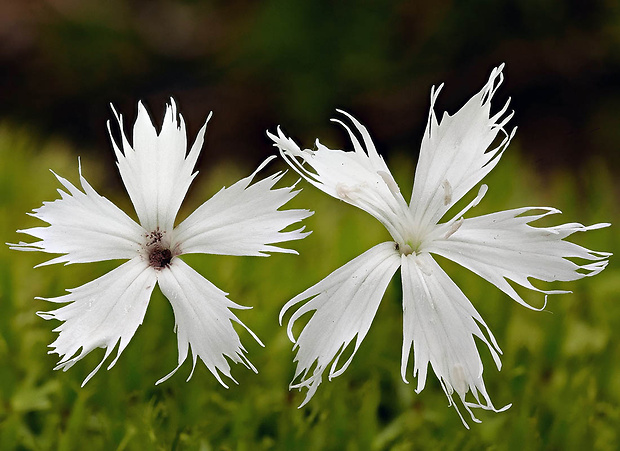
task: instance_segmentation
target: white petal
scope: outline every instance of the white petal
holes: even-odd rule
[[[253,174],[239,181],[228,188],[223,188],[216,194],[198,208],[174,230],[174,241],[179,243],[181,253],[205,253],[214,254],[259,256],[269,252],[281,252],[296,253],[295,251],[277,247],[269,244],[304,238],[309,233],[304,233],[302,228],[293,231],[281,232],[285,228],[313,214],[307,210],[296,209],[279,211],[281,207],[293,198],[300,191],[294,191],[292,187],[272,188],[281,178],[284,173],[277,173],[250,185],[254,177],[274,156],[264,162]]]
[[[346,128],[355,151],[332,150],[324,146],[317,140],[316,144],[317,150],[305,149],[301,150],[293,140],[285,136],[279,127],[277,136],[267,133],[280,150],[282,156],[290,166],[309,182],[329,195],[362,209],[377,218],[388,230],[396,241],[405,243],[403,234],[412,218],[409,208],[401,193],[391,173],[382,158],[378,154],[366,128],[346,112],[340,111],[350,119],[363,139],[364,148],[349,127],[339,120],[333,120]],[[313,171],[303,165],[308,164]]]
[[[47,312],[38,312],[39,316],[47,320],[54,319],[64,322],[54,330],[60,334],[50,346],[53,350],[49,352],[60,354],[61,359],[55,368],[66,370],[97,347],[107,348],[101,363],[84,379],[83,386],[97,371],[119,343],[117,354],[108,369],[114,365],[133,336],[138,326],[142,323],[156,279],[153,269],[147,266],[138,256],[112,271],[80,287],[68,290],[69,294],[45,300],[61,303],[70,303],[60,308]]]
[[[177,213],[191,183],[197,173],[192,173],[202,146],[206,127],[211,115],[200,130],[188,155],[185,124],[181,115],[177,119],[177,110],[173,99],[167,107],[161,131],[158,135],[143,104],[138,103],[138,113],[133,132],[133,148],[129,143],[123,131],[122,116],[116,115],[121,130],[122,140],[122,152],[110,133],[121,176],[143,227],[150,231],[157,229],[168,231],[172,230]]]
[[[457,229],[453,231],[442,225],[433,232],[434,238],[423,250],[444,256],[471,270],[495,285],[520,304],[531,308],[507,281],[510,280],[524,287],[547,294],[558,293],[565,293],[565,291],[545,291],[534,287],[528,278],[538,279],[544,281],[570,281],[597,274],[604,269],[608,262],[609,253],[592,251],[563,239],[577,232],[582,232],[608,226],[610,224],[596,224],[588,227],[575,223],[549,227],[534,227],[528,224],[548,215],[560,213],[557,209],[525,207],[462,220]],[[585,260],[591,263],[580,264],[570,261],[574,258]]]
[[[471,407],[478,407],[495,411],[506,409],[495,409],[487,393],[482,376],[483,365],[475,343],[474,336],[486,344],[499,370],[501,367],[500,350],[492,334],[476,310],[458,287],[447,275],[429,254],[424,253],[417,255],[402,256],[401,276],[402,274],[404,332],[401,371],[404,381],[412,346],[414,351],[414,377],[418,377],[416,392],[420,392],[425,385],[429,362],[450,402],[454,406],[466,427],[467,426],[451,396],[456,392],[474,421],[479,422],[472,413]],[[472,403],[465,400],[467,392],[471,392],[476,402]],[[478,324],[483,326],[490,339],[482,332]]]
[[[295,358],[297,365],[294,381],[301,375],[299,384],[291,384],[291,388],[307,388],[308,392],[301,406],[307,403],[314,394],[322,381],[322,374],[328,365],[333,361],[329,371],[329,379],[340,375],[347,368],[368,331],[387,286],[400,263],[400,259],[393,242],[386,242],[372,248],[335,271],[320,282],[289,301],[283,308],[280,314],[280,323],[286,311],[296,304],[308,300],[290,318],[287,329],[289,337],[295,344],[294,349],[299,348]],[[316,310],[296,340],[292,332],[293,325],[303,314]],[[339,360],[344,351],[355,338],[354,348],[347,361],[338,369]],[[313,368],[312,375],[307,374]]]
[[[430,226],[435,225],[450,208],[488,174],[498,162],[503,152],[508,145],[516,129],[509,134],[503,129],[513,113],[503,116],[508,107],[508,102],[497,114],[490,116],[491,100],[503,79],[503,65],[493,70],[489,80],[480,92],[472,97],[453,117],[445,113],[439,124],[432,108],[443,85],[431,91],[431,105],[427,127],[422,142],[419,160],[416,169],[411,205],[415,218],[415,229],[424,232]],[[506,136],[497,147],[487,151],[488,147],[493,143],[500,131]]]
[[[190,347],[193,354],[192,370],[187,380],[191,378],[198,356],[202,360],[210,371],[224,387],[228,388],[220,376],[219,372],[236,382],[231,375],[227,357],[236,363],[241,363],[256,372],[256,370],[244,354],[246,350],[241,344],[239,337],[233,326],[233,322],[242,325],[262,345],[260,341],[229,309],[247,309],[227,299],[227,294],[216,287],[177,257],[169,267],[161,270],[158,274],[158,280],[162,291],[172,305],[176,322],[175,329],[177,334],[179,354],[178,365],[171,373],[159,380],[157,385],[172,376],[187,358]]]
[[[54,174],[67,191],[58,190],[62,198],[51,202],[44,202],[42,206],[34,210],[31,215],[51,225],[44,227],[38,227],[17,231],[40,239],[41,240],[30,244],[22,242],[10,245],[13,250],[40,251],[51,253],[65,254],[43,264],[64,263],[81,263],[117,259],[132,259],[140,251],[144,230],[133,220],[106,198],[99,195],[82,176],[80,166],[80,180],[83,193],[66,179]]]

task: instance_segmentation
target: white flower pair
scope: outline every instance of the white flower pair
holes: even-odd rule
[[[559,292],[536,289],[528,279],[569,281],[596,274],[605,268],[610,253],[595,252],[563,240],[573,233],[609,226],[572,224],[537,228],[528,223],[559,211],[555,209],[527,207],[466,219],[462,216],[481,201],[487,189],[483,184],[474,200],[450,220],[439,223],[449,210],[494,168],[515,132],[505,132],[507,103],[498,113],[490,115],[491,100],[503,77],[502,66],[493,70],[487,85],[453,116],[445,114],[439,123],[432,109],[441,88],[431,91],[431,108],[419,158],[411,201],[407,204],[383,159],[379,156],[366,129],[347,113],[364,145],[347,125],[337,120],[348,131],[355,151],[332,150],[317,142],[315,150],[301,149],[278,128],[278,135],[269,134],[286,162],[310,183],[330,195],[367,211],[385,226],[394,240],[376,245],[288,302],[279,315],[305,300],[288,321],[288,335],[295,344],[297,368],[292,388],[308,388],[304,404],[314,395],[328,366],[330,379],[344,373],[368,331],[388,283],[400,266],[403,291],[403,337],[401,373],[404,382],[412,348],[418,393],[424,388],[429,362],[452,405],[455,391],[475,422],[471,406],[498,411],[491,402],[482,379],[483,368],[474,337],[485,343],[499,369],[501,350],[478,312],[430,254],[447,257],[491,282],[522,305],[530,307],[507,281],[547,294]],[[203,142],[205,123],[188,154],[185,127],[173,103],[168,107],[159,136],[140,103],[131,145],[122,132],[122,147],[113,142],[121,176],[138,215],[140,225],[95,191],[80,174],[82,190],[56,175],[68,192],[60,190],[61,199],[43,204],[31,214],[51,225],[21,230],[41,241],[11,245],[12,249],[64,254],[45,263],[80,263],[125,258],[129,261],[99,278],[50,301],[67,304],[53,311],[39,313],[43,318],[61,320],[52,351],[62,357],[56,368],[65,370],[98,346],[106,349],[103,360],[85,380],[91,379],[118,344],[117,355],[108,367],[112,367],[142,322],[155,282],[173,306],[179,350],[178,366],[158,383],[170,377],[186,359],[191,348],[194,369],[198,356],[224,387],[220,373],[233,380],[226,357],[256,371],[246,356],[232,322],[242,323],[230,309],[243,308],[180,259],[182,254],[199,253],[254,256],[274,252],[295,252],[272,244],[305,238],[309,231],[281,231],[313,214],[307,210],[278,210],[298,193],[291,187],[273,188],[283,174],[275,174],[251,185],[253,178],[273,157],[269,158],[252,175],[220,191],[174,228],[177,212],[195,175],[194,168]],[[292,334],[293,323],[306,312],[315,311],[297,339]],[[355,340],[354,350],[345,363],[339,364],[341,354]],[[505,136],[497,146],[487,151],[500,132]],[[579,265],[568,258],[588,261]],[[474,400],[465,400],[470,391]]]

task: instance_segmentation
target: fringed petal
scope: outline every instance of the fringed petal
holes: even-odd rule
[[[158,280],[162,291],[172,305],[176,322],[175,329],[177,335],[179,355],[177,367],[170,373],[158,381],[157,385],[166,380],[174,374],[187,358],[191,348],[192,356],[192,368],[188,380],[192,376],[198,357],[202,360],[209,370],[224,387],[229,388],[221,378],[220,373],[237,383],[231,374],[227,357],[236,363],[241,363],[255,372],[257,371],[244,354],[246,350],[241,344],[239,337],[233,326],[233,322],[242,325],[262,347],[260,340],[229,309],[248,309],[229,300],[226,293],[220,290],[177,257],[169,267],[161,270],[158,274]]]
[[[329,380],[343,373],[347,368],[369,329],[386,288],[399,265],[400,261],[393,242],[386,242],[372,248],[329,275],[320,282],[289,301],[283,308],[280,315],[280,323],[285,312],[298,303],[307,301],[297,309],[288,322],[287,330],[289,337],[295,344],[294,349],[298,349],[295,359],[297,366],[293,382],[289,388],[308,388],[302,407],[311,399],[321,382],[323,373],[330,363]],[[295,323],[301,316],[311,311],[315,311],[297,339],[294,338],[292,330]],[[338,367],[340,357],[355,338],[354,348],[345,363]]]
[[[488,348],[499,370],[501,366],[500,357],[501,351],[493,335],[479,314],[459,288],[447,275],[429,254],[402,256],[401,272],[403,289],[403,308],[404,332],[401,367],[402,379],[407,382],[406,375],[409,358],[412,347],[414,355],[414,367],[413,374],[417,379],[417,386],[415,392],[419,393],[425,386],[428,366],[429,362],[450,402],[454,406],[465,426],[469,427],[452,398],[455,391],[474,422],[479,422],[471,410],[472,406],[497,412],[509,408],[495,409],[487,393],[482,376],[483,366],[474,338],[479,338]],[[466,396],[469,391],[476,402],[467,401]],[[479,325],[483,326],[486,334],[480,329]]]
[[[488,82],[479,93],[474,95],[453,117],[445,113],[439,124],[433,110],[435,102],[443,85],[431,91],[431,105],[428,122],[422,142],[419,160],[416,169],[411,204],[414,217],[414,230],[423,233],[438,222],[449,209],[478,183],[495,167],[517,128],[508,133],[504,128],[514,113],[505,115],[508,107],[508,101],[498,113],[491,115],[491,100],[503,79],[503,64],[493,70]],[[491,150],[487,150],[493,143],[500,132],[505,135],[503,140]]]
[[[202,146],[207,123],[211,117],[211,113],[199,132],[191,149],[187,155],[187,141],[185,125],[182,116],[178,115],[175,102],[172,98],[170,103],[167,107],[161,131],[158,135],[143,104],[138,103],[138,113],[133,132],[133,147],[128,141],[123,130],[122,116],[114,111],[121,130],[122,146],[117,145],[110,133],[121,176],[131,199],[142,226],[149,231],[157,230],[171,231],[178,211],[190,185],[197,173],[193,171]]]
[[[262,163],[253,174],[220,191],[198,208],[174,230],[174,241],[179,243],[181,253],[201,253],[231,255],[264,256],[268,252],[281,252],[296,253],[296,251],[278,247],[270,244],[302,239],[309,234],[303,227],[296,230],[283,232],[282,230],[312,215],[311,211],[300,209],[278,210],[300,192],[295,190],[293,186],[273,189],[274,185],[282,178],[283,173],[277,173],[250,185],[255,176],[274,156]]]
[[[69,303],[64,306],[50,312],[38,312],[38,315],[47,320],[59,320],[63,323],[54,330],[60,334],[50,346],[53,350],[49,352],[59,354],[61,359],[55,368],[66,370],[97,347],[106,348],[105,354],[99,365],[87,376],[82,385],[86,384],[101,367],[118,344],[117,355],[107,369],[114,365],[142,322],[156,281],[155,272],[138,256],[112,271],[80,287],[68,290],[69,294],[45,300],[58,303]]]
[[[529,224],[548,215],[560,213],[558,209],[548,208],[525,207],[462,220],[455,225],[438,227],[433,233],[433,239],[429,241],[424,251],[435,253],[450,259],[469,269],[498,287],[521,305],[532,308],[515,290],[508,281],[512,281],[526,288],[547,294],[567,293],[559,290],[546,291],[537,288],[530,282],[529,278],[545,281],[570,281],[597,274],[606,267],[610,253],[592,251],[564,239],[577,232],[583,232],[609,226],[609,224],[597,224],[589,226],[573,223],[549,227],[534,227]],[[570,259],[576,259],[582,262],[575,262]]]
[[[10,244],[11,249],[27,251],[40,251],[48,253],[66,254],[43,263],[42,265],[58,263],[80,263],[119,259],[131,259],[139,254],[144,231],[140,226],[109,200],[99,195],[81,174],[81,165],[79,170],[82,192],[67,180],[53,173],[67,191],[59,190],[61,198],[51,202],[44,202],[42,206],[33,211],[32,216],[50,224],[46,227],[36,227],[17,231],[41,239],[38,242]]]
[[[366,128],[348,113],[339,110],[353,123],[357,132],[363,139],[363,146],[352,130],[341,120],[333,120],[345,128],[353,144],[354,151],[346,151],[329,149],[316,140],[316,150],[302,149],[291,139],[285,136],[279,127],[276,135],[267,133],[279,149],[282,156],[292,168],[311,184],[332,196],[364,210],[379,220],[398,242],[405,242],[404,232],[411,219],[409,208],[384,160],[378,154]]]

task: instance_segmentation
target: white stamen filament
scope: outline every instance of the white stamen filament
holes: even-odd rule
[[[443,181],[442,186],[444,190],[445,194],[444,195],[444,205],[449,205],[452,201],[452,188],[448,180],[447,179]]]
[[[342,183],[337,183],[335,188],[337,193],[338,197],[344,200],[348,200],[354,202],[357,196],[350,196],[359,191],[359,186],[355,185],[356,186],[349,186]]]
[[[376,172],[383,180],[393,194],[396,196],[400,195],[400,191],[398,186],[390,174],[385,171],[380,170]]]
[[[451,224],[462,218],[467,211],[474,207],[478,205],[480,201],[484,198],[488,190],[488,186],[484,183],[480,188],[478,193],[475,199],[473,200],[464,208],[451,219],[447,224]]]
[[[444,239],[447,239],[455,233],[461,226],[464,220],[463,216],[460,219],[453,223],[448,231],[444,236]]]

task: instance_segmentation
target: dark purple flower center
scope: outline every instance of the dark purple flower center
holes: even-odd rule
[[[146,247],[148,254],[148,261],[150,266],[158,270],[169,266],[173,257],[172,253],[168,246],[163,239],[165,232],[160,231],[159,228],[146,236],[147,240]]]
[[[173,256],[169,248],[154,247],[149,248],[149,265],[157,269],[165,268],[165,267],[169,266]]]

